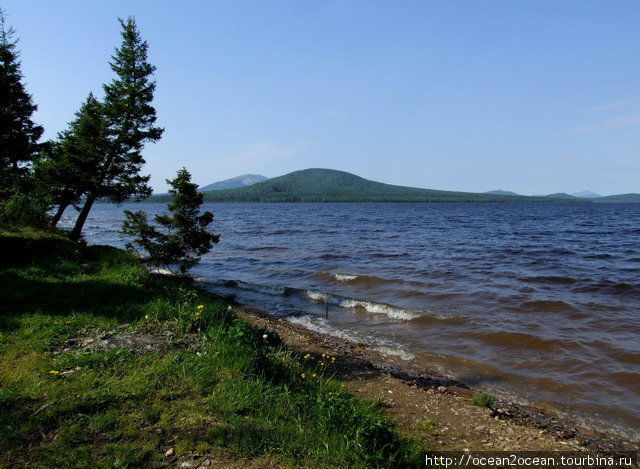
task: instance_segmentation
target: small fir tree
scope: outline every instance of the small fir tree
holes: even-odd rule
[[[200,208],[203,201],[203,194],[197,191],[197,184],[191,182],[191,174],[184,168],[178,171],[175,179],[166,181],[171,187],[170,192],[172,199],[168,206],[169,214],[155,216],[155,223],[160,226],[161,230],[148,223],[147,214],[141,211],[133,212],[125,210],[125,220],[122,227],[122,233],[135,237],[134,242],[140,246],[148,252],[151,263],[171,269],[171,265],[178,265],[180,273],[184,274],[201,260],[199,256],[206,254],[219,240],[219,235],[209,233],[206,228],[213,220],[213,213],[206,211],[200,215]]]

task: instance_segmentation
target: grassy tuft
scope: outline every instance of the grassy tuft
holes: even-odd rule
[[[473,398],[472,403],[475,405],[485,407],[490,407],[494,404],[495,400],[494,397],[489,394],[485,392],[483,392],[476,394]]]

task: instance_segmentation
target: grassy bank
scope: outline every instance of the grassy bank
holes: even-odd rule
[[[85,247],[71,243],[55,233],[3,229],[0,235],[0,384],[0,467],[159,467],[179,464],[246,465],[330,467],[415,467],[422,463],[417,445],[400,439],[374,403],[353,398],[332,376],[332,358],[298,356],[287,349],[276,335],[254,328],[237,318],[229,305],[212,295],[151,274],[130,254],[110,247]]]

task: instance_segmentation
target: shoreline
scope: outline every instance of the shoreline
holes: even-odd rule
[[[251,324],[277,333],[292,350],[301,354],[316,354],[329,353],[339,359],[334,371],[336,377],[346,382],[351,392],[365,398],[380,399],[385,411],[398,425],[399,432],[432,440],[437,450],[560,450],[595,451],[605,453],[640,450],[640,443],[618,435],[586,428],[572,422],[566,417],[557,415],[552,411],[532,405],[525,405],[499,398],[489,407],[480,407],[472,403],[472,398],[480,392],[459,381],[439,375],[431,370],[417,370],[379,352],[366,348],[347,340],[311,330],[270,314],[266,311],[248,305],[234,304],[237,315]],[[427,426],[426,431],[414,428]]]

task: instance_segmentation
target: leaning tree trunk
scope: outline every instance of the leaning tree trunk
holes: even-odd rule
[[[53,217],[51,221],[51,226],[55,228],[61,218],[66,208],[68,207],[69,203],[61,203],[58,208],[57,212],[56,213]]]
[[[95,200],[95,196],[89,195],[77,219],[74,227],[70,234],[70,238],[74,241],[78,241],[80,239],[82,230],[85,222],[87,218],[93,204]]]

